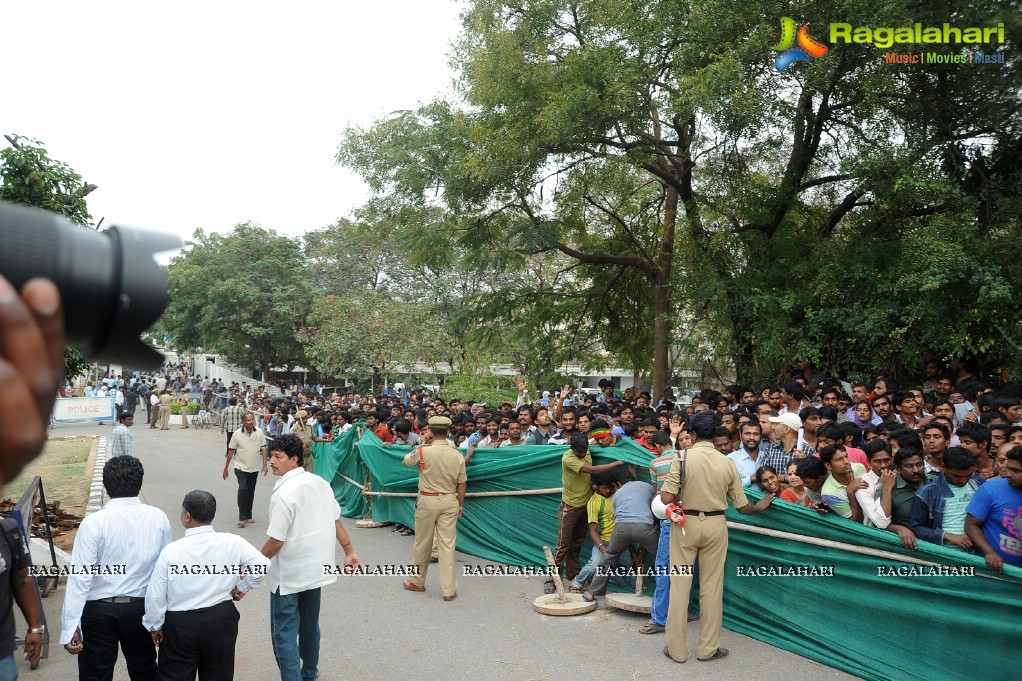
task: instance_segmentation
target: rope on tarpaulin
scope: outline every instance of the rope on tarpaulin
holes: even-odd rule
[[[488,492],[468,492],[465,497],[472,497],[476,498],[483,497],[518,496],[554,494],[562,494],[563,488],[559,487],[553,488],[529,490],[492,491]],[[363,495],[368,496],[402,497],[413,498],[418,496],[418,493],[380,492],[369,490],[366,485],[360,484],[351,478],[339,472],[336,474],[363,491]]]
[[[897,562],[918,564],[930,567],[945,567],[938,563],[902,554],[815,537],[728,521],[727,524],[729,528],[772,537],[787,539],[813,545],[883,558]],[[977,572],[973,575],[1001,581],[1011,581],[992,575]]]

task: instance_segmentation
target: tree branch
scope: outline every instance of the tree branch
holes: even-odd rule
[[[856,176],[849,174],[839,174],[835,175],[824,176],[811,180],[806,181],[799,185],[798,190],[800,191],[832,182],[839,182],[854,178]]]

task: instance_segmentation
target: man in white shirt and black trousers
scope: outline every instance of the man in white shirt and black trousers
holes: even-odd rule
[[[195,490],[186,495],[182,504],[181,521],[186,529],[185,536],[164,548],[157,561],[146,595],[144,624],[159,650],[159,677],[161,681],[194,680],[197,671],[203,681],[229,680],[234,678],[235,647],[240,616],[233,602],[261,583],[271,562],[249,543],[237,535],[215,532],[211,526],[216,510],[216,499],[207,491]]]
[[[146,591],[158,556],[171,540],[170,521],[162,510],[142,503],[138,497],[145,472],[140,460],[129,455],[109,459],[103,468],[103,482],[110,499],[101,510],[86,517],[81,523],[74,544],[71,560],[76,572],[68,577],[59,642],[72,654],[78,655],[79,681],[111,681],[120,645],[131,681],[152,681],[156,679],[156,652],[149,633],[142,624]]]

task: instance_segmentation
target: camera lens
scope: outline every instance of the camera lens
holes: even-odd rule
[[[80,347],[92,360],[116,363],[140,369],[157,368],[165,358],[140,340],[141,333],[159,318],[169,301],[167,276],[154,259],[154,254],[182,247],[180,239],[173,235],[114,227],[103,233],[90,231],[54,214],[0,201],[0,272],[18,290],[28,280],[39,277],[54,281],[60,293],[64,310],[66,343]]]

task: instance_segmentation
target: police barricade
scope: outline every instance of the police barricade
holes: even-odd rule
[[[66,423],[95,422],[112,422],[116,420],[116,410],[114,397],[94,397],[56,398],[51,417],[51,425]]]
[[[46,617],[41,598],[47,596],[58,583],[56,554],[52,535],[41,477],[35,476],[23,495],[13,508],[9,517],[17,522],[23,549],[29,557],[29,576],[36,588],[33,591],[37,600],[41,622],[44,627],[41,658],[47,658],[50,638]],[[45,532],[51,556],[53,575],[42,577],[41,581],[35,576],[29,543],[33,514],[33,509],[37,506],[41,507]],[[17,637],[16,647],[23,648],[25,643],[24,637]]]

